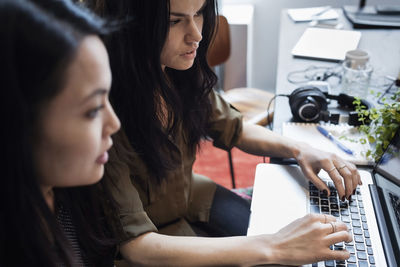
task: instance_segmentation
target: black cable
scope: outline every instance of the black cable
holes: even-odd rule
[[[267,119],[269,116],[269,110],[272,103],[272,101],[274,101],[276,97],[290,97],[290,95],[286,94],[280,94],[276,95],[272,98],[270,100],[268,104],[267,111]],[[278,164],[295,164],[298,162],[294,159],[281,159],[282,161]],[[272,124],[270,123],[269,122],[268,127],[271,131],[272,129]],[[263,158],[264,163],[266,162],[265,159],[265,155]],[[287,161],[289,163],[284,163]]]
[[[398,80],[394,80],[391,84],[390,83],[388,87],[384,92],[384,93],[379,96],[381,97],[379,97],[377,102],[381,105],[385,104],[382,99],[384,99],[385,96],[389,94],[395,94],[390,92],[391,90],[398,86],[397,83]],[[400,85],[400,82],[399,83]]]
[[[277,94],[279,95],[274,95],[274,97],[270,99],[270,100],[267,107],[267,120],[269,120],[270,111],[269,113],[269,111],[273,100],[274,102],[275,98],[281,96],[288,97],[291,95],[281,94]],[[270,130],[272,130],[272,123],[270,122],[269,121],[268,125],[267,125]],[[265,158],[267,157],[263,156],[263,163],[266,163],[266,159]]]
[[[276,99],[274,98],[282,96],[287,97],[288,97],[291,95],[283,94],[277,94],[279,95],[274,95],[274,97],[270,99],[270,100],[267,107],[267,119],[269,119],[270,111],[269,112],[272,102]],[[271,121],[268,125],[268,127],[271,131],[272,129],[272,125],[273,121],[271,124]]]
[[[400,71],[396,79],[395,80],[395,85],[398,87],[400,87]]]

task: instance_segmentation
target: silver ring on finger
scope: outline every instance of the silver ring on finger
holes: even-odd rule
[[[347,165],[345,164],[341,166],[336,169],[340,170],[347,167]]]
[[[332,233],[331,234],[335,233],[336,231],[336,223],[334,222],[329,222],[330,225],[331,223],[332,229]]]
[[[327,171],[327,173],[329,173],[335,170],[336,169],[335,165],[334,167]]]

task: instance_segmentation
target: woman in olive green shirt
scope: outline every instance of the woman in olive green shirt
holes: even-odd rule
[[[340,196],[349,198],[360,181],[355,166],[333,155],[284,138],[262,127],[242,123],[241,115],[212,90],[217,78],[206,62],[207,49],[212,38],[216,19],[216,5],[214,0],[91,0],[89,5],[106,18],[119,19],[123,22],[121,29],[106,40],[113,74],[113,89],[110,96],[123,128],[114,139],[114,148],[110,153],[110,161],[106,168],[106,179],[119,205],[118,214],[125,233],[121,238],[121,250],[123,257],[134,264],[154,266],[200,266],[231,265],[246,266],[273,263],[296,265],[330,259],[346,259],[350,254],[346,251],[331,251],[329,245],[351,238],[345,225],[331,216],[309,215],[292,223],[273,235],[223,237],[219,238],[199,237],[194,235],[213,236],[224,236],[221,232],[216,234],[206,226],[213,224],[213,212],[222,214],[224,209],[214,209],[220,200],[233,199],[238,197],[222,189],[206,177],[193,174],[192,167],[199,142],[202,137],[212,138],[215,145],[227,149],[235,146],[247,152],[258,155],[296,158],[304,173],[319,189],[330,191],[317,175],[320,169],[329,170]],[[218,224],[235,225],[237,220],[248,220],[249,208],[236,199],[229,213],[244,210]],[[332,233],[330,221],[336,224],[336,232]]]

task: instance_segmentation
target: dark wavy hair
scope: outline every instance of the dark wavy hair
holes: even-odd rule
[[[179,163],[170,159],[169,151],[175,149],[167,138],[178,131],[178,127],[182,124],[186,135],[189,148],[195,151],[201,138],[206,136],[207,123],[211,112],[211,105],[207,97],[217,81],[217,77],[207,63],[206,58],[207,51],[215,30],[217,8],[215,0],[207,0],[203,12],[204,22],[202,32],[202,38],[194,64],[190,69],[182,71],[168,68],[163,72],[161,67],[160,56],[168,34],[169,29],[170,5],[169,0],[87,0],[88,6],[105,18],[120,21],[122,29],[108,36],[105,41],[110,57],[110,61],[113,77],[113,89],[110,94],[110,98],[121,121],[122,126],[132,146],[141,156],[146,163],[149,170],[159,182],[163,178],[168,170],[174,168]],[[166,130],[162,125],[160,116],[161,112],[160,95],[165,102],[167,108],[168,120]]]
[[[44,105],[60,93],[63,86],[66,67],[71,61],[84,37],[90,34],[102,34],[103,30],[101,21],[68,1],[54,0],[32,2],[21,0],[1,0],[0,5],[0,33],[1,37],[0,48],[0,88],[2,103],[0,107],[4,122],[1,132],[3,142],[2,153],[7,156],[1,161],[0,214],[0,266],[54,266],[64,263],[68,266],[75,266],[75,261],[67,240],[59,226],[54,215],[46,203],[39,186],[39,173],[34,163],[34,146],[35,138],[39,133],[39,115]],[[77,229],[77,235],[85,254],[97,266],[102,266],[95,259],[115,246],[102,222],[103,218],[98,200],[100,195],[95,192],[96,185],[78,188],[55,189],[55,199],[71,209],[72,217]],[[47,13],[44,8],[53,11]]]

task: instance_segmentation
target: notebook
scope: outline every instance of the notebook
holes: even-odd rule
[[[251,215],[247,235],[273,234],[296,219],[310,213],[330,214],[345,223],[353,236],[353,241],[346,243],[342,242],[334,244],[330,249],[339,250],[345,249],[350,252],[350,258],[345,261],[327,261],[310,264],[305,266],[337,266],[359,267],[364,266],[370,267],[377,266],[400,266],[400,130],[398,130],[389,147],[372,171],[359,170],[363,185],[359,186],[351,200],[339,201],[332,182],[326,172],[322,171],[318,174],[326,183],[331,191],[330,197],[320,191],[306,179],[297,165],[259,164],[256,169],[254,188],[251,209]]]
[[[369,143],[362,144],[361,142],[356,142],[362,138],[366,138],[364,134],[360,133],[356,127],[345,124],[338,124],[338,125],[326,123],[307,123],[287,122],[282,124],[282,135],[295,140],[307,143],[313,147],[325,151],[334,153],[346,160],[358,165],[371,166],[375,163],[372,157],[366,157],[366,154],[370,147]],[[348,148],[353,151],[353,155],[347,154],[334,143],[318,131],[316,127],[317,125],[321,125],[325,129],[329,131],[337,140]]]
[[[295,46],[292,51],[292,56],[333,61],[341,61],[345,59],[345,55],[347,51],[357,49],[361,36],[361,32],[344,30],[317,28],[307,28]]]

